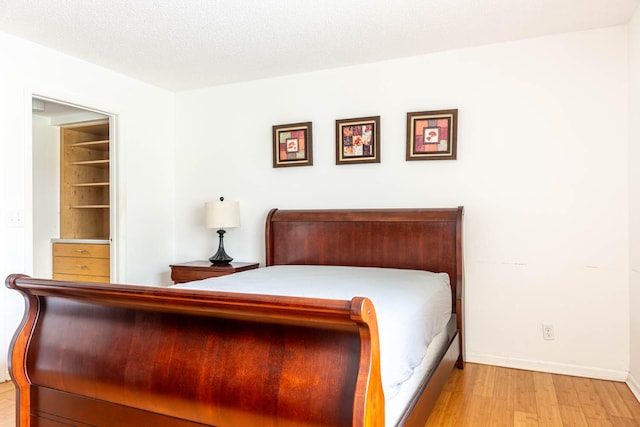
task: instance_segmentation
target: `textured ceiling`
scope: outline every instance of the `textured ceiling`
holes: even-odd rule
[[[433,52],[545,35],[591,29],[627,23],[640,0],[147,0],[0,0],[0,30],[114,70],[160,87],[176,91],[234,82],[372,62]]]

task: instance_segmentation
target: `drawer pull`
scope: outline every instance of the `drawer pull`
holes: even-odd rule
[[[79,264],[75,266],[78,268],[81,269],[89,268],[85,265],[81,265]]]
[[[82,253],[88,252],[84,249],[76,249],[75,252]]]

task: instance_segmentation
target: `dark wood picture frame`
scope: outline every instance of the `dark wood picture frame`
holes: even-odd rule
[[[458,111],[457,109],[432,111],[414,112],[407,113],[407,137],[406,160],[455,160],[457,156],[457,133]]]
[[[380,142],[379,138],[380,116],[367,117],[350,119],[336,120],[336,164],[373,163],[380,163]]]
[[[272,127],[273,141],[273,167],[309,166],[313,165],[312,134],[312,122],[297,123],[281,125],[275,125]]]

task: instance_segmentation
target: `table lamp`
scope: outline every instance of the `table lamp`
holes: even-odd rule
[[[216,228],[219,236],[219,245],[218,250],[209,260],[212,264],[221,265],[229,264],[233,259],[224,251],[223,237],[225,233],[225,228],[232,228],[240,226],[239,202],[235,201],[224,201],[224,197],[220,197],[220,201],[213,201],[205,203],[205,224],[207,228]]]

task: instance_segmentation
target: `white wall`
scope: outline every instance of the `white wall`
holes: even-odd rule
[[[629,175],[630,191],[629,195],[630,209],[630,357],[630,374],[628,384],[640,400],[640,169],[637,164],[640,160],[640,109],[640,7],[629,24],[629,42],[630,110],[629,114],[630,120],[630,136]]]
[[[202,227],[203,203],[221,196],[241,202],[242,226],[229,232],[224,242],[228,253],[238,260],[264,260],[263,223],[269,208],[465,206],[466,308],[466,358],[471,361],[625,380],[629,364],[628,243],[628,124],[627,27],[614,28],[534,39],[371,64],[211,88],[177,94],[176,107],[176,262],[207,258],[216,250],[216,233]],[[405,161],[406,112],[459,108],[459,145],[457,161]],[[381,115],[381,164],[335,166],[335,119]],[[271,125],[310,121],[314,124],[314,167],[272,168]],[[542,322],[555,325],[556,341],[542,341]]]
[[[174,94],[148,85],[113,72],[35,45],[0,32],[0,55],[3,65],[0,70],[0,152],[2,163],[0,178],[0,278],[16,272],[32,274],[34,269],[31,263],[32,250],[30,242],[33,234],[31,192],[31,96],[35,94],[94,108],[117,115],[118,172],[119,248],[120,281],[138,283],[169,283],[169,265],[174,259],[173,169],[174,113]],[[0,355],[6,354],[10,339],[22,315],[23,305],[19,294],[0,287]],[[7,227],[6,212],[23,209],[26,223],[24,228],[11,228]],[[0,359],[0,381],[6,372],[6,359],[3,355]]]
[[[51,119],[44,116],[32,115],[32,188],[33,260],[33,268],[31,273],[33,277],[46,278],[52,278],[52,249],[51,238],[59,237],[60,221],[60,136],[59,127],[51,126]]]

